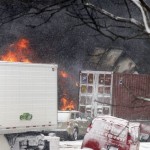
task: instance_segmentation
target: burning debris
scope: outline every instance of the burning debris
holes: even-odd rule
[[[67,78],[71,80],[74,85],[75,86],[79,86],[79,84],[75,79],[74,77],[70,75],[66,72],[64,71],[60,71],[60,76],[63,78]]]
[[[74,101],[72,100],[66,99],[68,98],[63,97],[62,99],[61,97],[61,105],[60,109],[64,111],[69,110],[75,110],[76,109],[76,105]]]
[[[29,40],[25,38],[20,38],[20,39],[7,47],[4,54],[0,56],[0,60],[4,61],[15,62],[23,62],[30,63],[32,62],[33,50],[31,49]],[[74,78],[65,71],[64,72],[63,70],[59,72],[59,78],[60,78],[59,82],[61,82],[60,84],[59,91],[61,88],[61,92],[59,93],[64,93],[62,94],[64,95],[59,98],[60,102],[60,109],[63,110],[72,110],[76,109],[77,103],[76,105],[75,100],[71,100],[71,98],[65,98],[68,96],[70,97],[70,92],[68,92],[68,88],[70,88],[66,85],[68,85],[67,81],[68,82],[72,83],[73,87],[74,88],[78,87],[78,84]],[[68,95],[67,96],[63,96],[66,95]]]
[[[0,60],[12,62],[25,62],[30,63],[31,61],[31,57],[33,54],[33,52],[31,50],[29,40],[24,38],[19,39],[16,43],[15,41],[15,43],[10,45],[6,50],[6,53],[1,56],[0,55]]]
[[[78,85],[75,79],[69,74],[65,71],[60,71],[59,73],[60,79],[61,77],[60,84],[60,89],[61,93],[63,93],[61,97],[60,95],[60,108],[59,106],[60,110],[66,111],[64,110],[76,110],[77,108],[77,104],[75,100],[75,99],[70,98],[70,97],[74,97],[70,95],[73,93],[74,90],[70,90],[72,91],[71,93],[69,90],[73,88],[73,89],[77,88],[77,84]],[[72,87],[68,87],[67,85],[69,85],[68,82],[72,84]]]
[[[60,71],[60,73],[61,77],[66,78],[68,78],[69,75],[64,71]]]

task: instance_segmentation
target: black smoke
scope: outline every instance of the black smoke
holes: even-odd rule
[[[79,82],[79,72],[82,70],[86,70],[83,65],[87,56],[87,52],[91,52],[97,47],[105,48],[106,50],[109,46],[123,49],[130,56],[137,65],[139,73],[150,73],[150,39],[138,39],[126,40],[119,39],[115,41],[112,41],[104,36],[89,28],[86,25],[82,26],[74,26],[80,24],[79,20],[71,17],[67,14],[66,10],[62,10],[62,11],[56,14],[49,22],[35,28],[31,28],[33,27],[29,25],[33,25],[38,24],[42,22],[44,18],[38,16],[34,16],[34,18],[26,16],[13,21],[7,23],[0,27],[0,47],[1,47],[0,51],[0,55],[4,54],[7,46],[13,43],[19,39],[23,37],[29,39],[31,47],[34,51],[34,55],[32,59],[34,63],[54,63],[58,64],[58,71],[63,70],[72,76]],[[68,88],[68,93],[75,93],[70,95],[78,101],[78,88],[73,89],[71,85],[67,84],[66,88]],[[30,11],[29,9],[25,11]]]

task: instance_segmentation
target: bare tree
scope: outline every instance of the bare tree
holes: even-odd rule
[[[94,30],[98,32],[98,34],[110,38],[111,40],[115,40],[119,38],[123,39],[144,38],[149,38],[150,32],[149,18],[150,8],[150,2],[147,0],[107,0],[103,1],[97,0],[17,0],[19,1],[11,0],[2,0],[0,3],[0,25],[2,25],[13,20],[26,16],[34,18],[34,16],[39,16],[43,18],[43,21],[38,24],[28,24],[27,26],[34,28],[35,27],[40,26],[50,21],[54,15],[60,12],[65,9],[68,15],[75,18],[80,20],[82,24],[78,24],[74,26],[79,26],[86,25]]]
[[[43,18],[43,22],[38,24],[32,25],[32,24],[28,26],[35,28],[34,27],[40,26],[50,21],[51,19],[55,14],[60,12],[60,11],[65,9],[73,4],[75,0],[17,0],[19,1],[13,0],[2,0],[0,3],[0,25],[2,25],[11,21],[13,21],[22,17],[31,17],[34,21],[34,17],[37,16],[41,17]]]
[[[80,2],[78,1],[72,8],[72,10],[70,10],[70,14],[72,17],[79,18],[82,22],[83,23],[79,25],[86,25],[102,34],[103,35],[113,40],[115,40],[119,38],[125,39],[138,38],[149,38],[150,30],[149,22],[150,4],[146,3],[146,0],[117,0],[119,1],[111,0],[102,1],[94,0],[96,1],[88,0],[81,0]],[[111,5],[111,7],[109,7],[109,2]],[[117,11],[115,10],[118,9]]]

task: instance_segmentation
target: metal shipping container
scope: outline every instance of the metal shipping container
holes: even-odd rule
[[[150,75],[134,74],[125,74],[117,73],[102,71],[81,71],[80,76],[80,80],[79,101],[79,110],[85,114],[87,116],[96,117],[94,116],[101,115],[112,115],[118,117],[119,117],[130,120],[150,120],[150,114],[149,116],[150,108]]]
[[[113,102],[113,113],[112,115],[130,120],[150,120],[150,75],[140,74],[124,74],[114,73],[113,76],[113,92],[112,96]]]

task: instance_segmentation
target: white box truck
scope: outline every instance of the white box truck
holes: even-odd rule
[[[43,131],[49,131],[57,127],[57,64],[38,64],[20,63],[16,63],[4,62],[0,61],[0,150],[25,150],[30,149],[48,150],[48,148],[43,135],[48,132]]]

